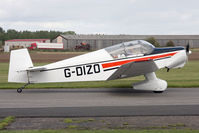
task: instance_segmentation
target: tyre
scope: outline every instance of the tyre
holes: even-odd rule
[[[20,89],[19,87],[17,90],[18,93],[21,93],[22,91],[21,87]]]
[[[152,91],[155,93],[163,93],[165,91]]]

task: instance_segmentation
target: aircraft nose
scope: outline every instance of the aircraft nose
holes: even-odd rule
[[[185,50],[184,50],[182,51],[181,51],[176,54],[171,58],[171,62],[169,66],[167,67],[170,68],[182,68],[186,63],[188,59],[187,54]]]

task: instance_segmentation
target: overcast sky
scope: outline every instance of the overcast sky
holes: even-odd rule
[[[148,34],[199,34],[199,0],[0,0],[0,27],[6,30],[9,29],[15,29],[20,31],[25,30],[29,30],[33,31],[40,30],[45,30],[74,31],[79,34]]]

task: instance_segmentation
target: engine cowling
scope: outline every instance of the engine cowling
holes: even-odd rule
[[[172,57],[170,62],[167,67],[168,68],[182,68],[186,63],[188,59],[187,55],[185,50],[183,51],[182,51],[178,53],[173,56]]]

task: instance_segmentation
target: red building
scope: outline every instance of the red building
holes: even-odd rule
[[[12,39],[14,40],[9,40],[5,41],[5,47],[9,47],[9,49],[22,48],[30,47],[32,43],[50,43],[50,39]]]

